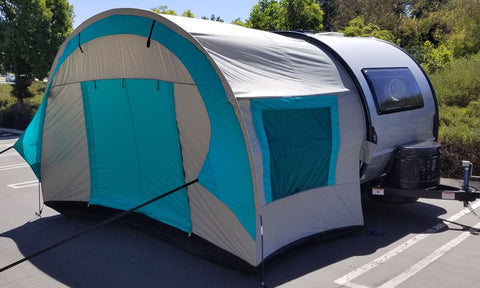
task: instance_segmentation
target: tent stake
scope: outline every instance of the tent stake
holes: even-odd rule
[[[261,245],[261,284],[262,287],[266,287],[264,280],[265,276],[264,271],[264,239],[263,222],[262,215],[260,215],[260,227]]]
[[[41,183],[39,180],[38,187],[38,210],[39,208],[38,212],[34,213],[39,217],[42,217],[43,208],[43,204],[41,200]]]
[[[165,197],[189,186],[199,181],[198,178],[194,180],[167,192],[156,197],[135,207],[117,214],[86,229],[76,234],[62,240],[50,246],[36,252],[4,267],[0,269],[0,273],[35,257],[55,248],[81,236],[98,228],[105,225],[124,217],[129,214],[141,208]]]

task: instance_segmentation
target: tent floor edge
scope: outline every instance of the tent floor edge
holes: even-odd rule
[[[292,250],[306,244],[320,244],[331,240],[354,235],[362,231],[366,227],[363,225],[351,225],[353,226],[340,227],[340,228],[323,231],[297,240],[288,244],[277,250],[273,253],[267,256],[262,262],[266,264],[274,259],[284,253]],[[256,267],[259,269],[260,265]]]
[[[146,233],[160,240],[170,244],[181,250],[216,264],[230,268],[248,274],[255,274],[259,277],[262,272],[261,267],[286,252],[294,249],[306,244],[316,244],[351,235],[360,232],[364,229],[364,225],[354,225],[320,232],[295,241],[281,248],[268,256],[260,263],[256,266],[253,266],[244,260],[225,250],[194,234],[189,234],[181,230],[156,220],[138,212],[134,212],[117,221],[118,222],[130,226],[135,229]],[[86,202],[76,201],[49,201],[44,204],[57,211],[66,217],[72,218],[91,219],[101,221],[109,218],[123,211],[113,208],[96,205],[90,205]]]
[[[251,274],[256,273],[257,268],[242,259],[223,249],[194,234],[189,234],[181,230],[156,220],[138,212],[134,212],[116,222],[128,225],[167,243],[171,244],[177,248],[211,262],[217,264],[231,268],[238,271]],[[113,208],[96,205],[90,205],[86,202],[74,201],[49,201],[44,204],[57,211],[66,217],[100,220],[107,219],[123,211]]]

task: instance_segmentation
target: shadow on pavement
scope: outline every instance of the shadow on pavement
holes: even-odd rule
[[[376,201],[364,196],[362,201],[365,225],[360,231],[338,238],[334,238],[320,243],[316,242],[311,242],[286,251],[266,263],[266,280],[272,287],[287,282],[351,257],[371,254],[382,248],[387,246],[412,233],[422,233],[429,228],[440,222],[439,217],[447,212],[444,208],[420,202],[416,202],[408,204],[388,204]]]
[[[246,273],[207,261],[171,245],[143,231],[121,223],[113,223],[85,235],[34,258],[30,262],[49,276],[70,287],[261,287],[259,274],[254,273]],[[274,287],[353,256],[373,254],[378,249],[389,245],[411,233],[421,233],[439,222],[439,216],[445,214],[446,210],[436,206],[419,202],[408,204],[387,204],[376,202],[368,198],[363,198],[365,225],[361,230],[341,237],[323,241],[312,241],[290,249],[272,258],[265,263],[265,281],[268,287]],[[8,237],[14,241],[23,255],[27,256],[98,223],[93,219],[69,218],[58,215],[39,219],[4,233],[0,237]]]
[[[148,234],[121,223],[114,223],[93,231],[30,260],[30,262],[47,275],[70,287],[260,287],[260,280],[255,274],[250,275],[217,265],[185,252]],[[97,223],[94,219],[69,218],[59,215],[39,219],[2,234],[0,236],[11,238],[17,245],[22,254],[27,256],[70,236]]]

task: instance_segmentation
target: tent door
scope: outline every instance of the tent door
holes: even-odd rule
[[[126,210],[179,186],[185,184],[175,111],[173,84],[156,80],[140,79],[113,79],[82,82],[82,88],[89,152],[91,176],[91,192],[90,203],[120,209]],[[153,218],[188,232],[192,230],[186,189],[144,207],[139,211]]]

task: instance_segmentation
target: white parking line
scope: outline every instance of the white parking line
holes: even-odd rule
[[[465,240],[475,232],[480,228],[480,223],[478,223],[473,227],[468,230],[469,231],[464,232],[443,246],[433,252],[429,255],[418,262],[399,275],[380,286],[379,288],[394,288],[401,284],[414,275],[429,265]]]
[[[27,167],[29,167],[29,165],[27,164],[12,164],[14,165],[0,166],[0,171],[10,170],[15,169]]]
[[[350,282],[363,274],[380,265],[421,241],[425,239],[434,233],[435,233],[447,226],[446,222],[453,222],[457,220],[470,212],[469,208],[466,208],[442,222],[428,229],[424,232],[414,237],[400,245],[394,249],[386,253],[370,262],[351,272],[341,277],[334,281],[334,283],[348,287],[354,288],[355,287],[366,287]],[[480,206],[480,201],[476,201],[471,206],[474,210]]]
[[[12,146],[16,143],[14,142],[12,143],[4,143],[0,144],[0,148],[4,148],[3,147],[7,148]]]
[[[355,288],[370,288],[370,287],[358,284],[351,282],[347,282],[349,283],[344,283],[346,284],[342,285],[342,287]]]
[[[16,189],[25,188],[29,187],[36,186],[40,183],[39,182],[38,180],[33,180],[31,181],[23,182],[12,184],[7,185],[7,187],[13,188]]]
[[[16,153],[3,153],[5,154],[0,154],[0,158],[9,157],[16,156],[20,155]]]

